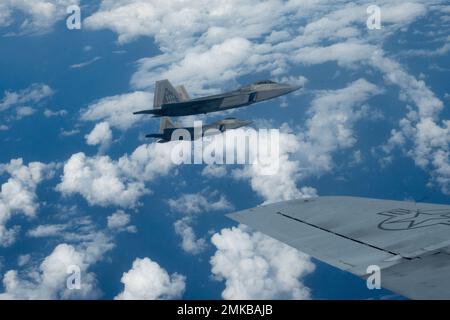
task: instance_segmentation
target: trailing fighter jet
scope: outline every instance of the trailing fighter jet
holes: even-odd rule
[[[236,129],[241,127],[246,126],[252,123],[252,121],[242,120],[234,118],[228,118],[221,120],[215,122],[211,124],[202,126],[201,128],[189,127],[182,127],[172,122],[169,117],[162,117],[160,124],[160,133],[156,134],[149,134],[145,136],[148,138],[155,138],[160,139],[156,142],[160,143],[164,143],[172,141],[172,134],[178,130],[186,130],[185,132],[189,140],[195,140],[205,136],[221,133],[227,130]],[[182,134],[184,132],[178,131]]]
[[[190,99],[184,86],[177,86],[175,89],[168,80],[156,81],[155,87],[154,104],[153,109],[135,112],[134,114],[150,114],[155,117],[172,116],[183,116],[208,113],[246,106],[290,93],[301,88],[301,86],[297,86],[286,84],[281,84],[268,80],[258,81],[230,92],[193,99]]]

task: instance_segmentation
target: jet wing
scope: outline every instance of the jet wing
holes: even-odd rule
[[[366,279],[367,266],[378,265],[381,269],[381,285],[386,288],[401,295],[414,299],[450,299],[450,206],[434,204],[396,201],[351,197],[320,197],[316,198],[287,201],[253,208],[228,215],[231,219],[249,226],[331,265]]]

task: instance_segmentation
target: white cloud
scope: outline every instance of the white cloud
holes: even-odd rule
[[[426,14],[428,9],[425,4],[420,3],[411,1],[412,2],[403,2],[387,5],[382,8],[382,19],[384,23],[393,23],[403,25],[407,25],[411,23],[420,17]]]
[[[66,244],[60,244],[55,248],[51,254],[44,259],[38,268],[31,268],[27,270],[26,275],[23,275],[16,270],[10,270],[6,272],[3,278],[4,293],[0,293],[0,299],[52,299],[85,298],[92,298],[98,296],[98,292],[95,288],[96,282],[95,275],[87,271],[88,264],[84,253],[79,251],[73,246]],[[68,267],[73,265],[79,266],[82,272],[82,283],[81,290],[69,290],[66,286]]]
[[[222,229],[220,233],[214,234],[211,240],[218,250],[211,259],[212,273],[217,279],[225,281],[225,288],[221,295],[225,299],[310,299],[310,290],[302,284],[302,278],[314,270],[314,266],[306,255],[284,244],[257,232],[251,232],[242,225],[238,228]]]
[[[166,52],[188,47],[193,45],[198,37],[208,43],[220,41],[226,36],[233,37],[239,35],[250,38],[257,37],[289,24],[284,15],[291,14],[291,15],[300,14],[320,1],[294,1],[284,2],[277,0],[273,0],[262,2],[253,0],[247,1],[234,0],[225,2],[219,0],[205,1],[191,1],[187,7],[185,1],[170,1],[162,2],[151,0],[142,0],[138,1],[128,0],[103,0],[98,11],[85,20],[86,27],[94,30],[108,28],[117,33],[119,43],[125,43],[142,36],[154,37],[159,46]]]
[[[20,255],[18,258],[18,259],[17,263],[19,267],[22,267],[29,263],[30,259],[31,259],[31,255],[30,254],[26,254],[24,255]]]
[[[28,231],[27,235],[34,238],[47,237],[57,236],[60,235],[67,227],[67,226],[63,224],[59,224],[55,225],[40,225],[29,231]]]
[[[296,62],[307,64],[318,64],[330,61],[335,61],[342,65],[351,65],[357,62],[366,60],[376,50],[375,46],[367,44],[354,42],[344,42],[330,45],[331,46],[317,47],[306,47],[299,49],[294,58]]]
[[[23,107],[18,107],[16,110],[16,119],[20,120],[21,119],[25,117],[27,117],[33,115],[36,111],[37,110],[27,106],[21,106]]]
[[[64,18],[66,14],[66,10],[69,5],[78,4],[80,0],[3,0],[0,4],[0,28],[3,27],[9,26],[15,22],[20,22],[20,33],[36,33],[40,34],[46,32],[58,21]],[[19,11],[25,16],[21,22],[16,19],[21,16],[14,13],[15,9]]]
[[[400,130],[391,130],[391,136],[385,145],[382,146],[383,151],[389,154],[396,146],[400,146],[405,150],[406,154],[412,157],[417,165],[423,169],[430,169],[432,178],[440,187],[443,193],[450,194],[450,162],[449,158],[450,154],[450,122],[447,120],[439,121],[439,114],[444,107],[444,103],[433,93],[423,80],[418,80],[413,76],[407,73],[400,64],[380,54],[373,57],[373,65],[384,73],[385,79],[390,83],[396,85],[400,88],[400,99],[416,106],[416,111],[410,109],[405,117],[399,120]],[[412,141],[414,147],[410,150],[406,150],[406,143]]]
[[[68,114],[67,110],[62,109],[62,110],[53,111],[49,109],[45,109],[44,112],[44,116],[48,118],[54,117],[57,116],[66,116]]]
[[[248,179],[253,190],[257,192],[264,200],[264,203],[268,203],[307,197],[317,196],[315,188],[306,187],[298,188],[297,183],[299,177],[300,164],[298,160],[294,159],[294,155],[298,152],[300,147],[297,135],[290,133],[280,132],[278,166],[278,170],[275,174],[269,175],[265,175],[264,167],[257,164],[244,166],[242,169],[235,169],[233,172],[233,178],[237,180]],[[267,150],[270,140],[261,135],[258,142],[260,149]]]
[[[49,178],[52,174],[53,164],[48,165],[38,162],[32,162],[25,166],[22,159],[15,159],[6,164],[0,164],[0,174],[7,174],[11,177],[1,185],[0,200],[0,245],[7,246],[12,244],[18,231],[18,227],[7,229],[7,224],[13,215],[23,214],[27,217],[32,218],[36,215],[39,205],[36,194],[36,188],[44,179]]]
[[[151,108],[153,101],[153,94],[140,91],[119,95],[103,98],[87,107],[87,109],[83,110],[81,116],[81,120],[86,121],[104,121],[108,123],[110,127],[122,130],[126,130],[142,119],[142,116],[134,115],[133,112]]]
[[[4,292],[0,294],[0,299],[87,299],[100,297],[101,293],[97,286],[96,275],[90,271],[91,267],[103,258],[105,254],[114,248],[113,237],[116,230],[112,232],[108,229],[100,230],[90,217],[76,215],[76,207],[72,208],[59,208],[65,211],[70,211],[70,214],[57,215],[58,220],[63,219],[62,223],[41,225],[36,227],[28,232],[29,237],[53,237],[64,242],[58,244],[51,253],[40,262],[27,258],[26,263],[19,263],[19,267],[24,267],[20,270],[9,270],[3,277]],[[67,285],[68,276],[73,275],[73,270],[68,273],[68,266],[77,266],[81,272],[81,290],[68,290]],[[55,239],[48,239],[49,244]],[[19,261],[24,260],[19,256]]]
[[[3,98],[0,102],[0,112],[8,109],[12,107],[23,107],[27,104],[36,104],[53,95],[54,91],[47,85],[40,83],[35,83],[25,89],[16,92],[6,91]]]
[[[206,165],[202,171],[202,176],[208,177],[212,177],[219,178],[223,177],[227,175],[227,171],[226,166],[222,165]]]
[[[132,269],[123,274],[121,281],[124,285],[124,290],[114,298],[118,300],[148,300],[175,299],[181,297],[185,289],[185,277],[176,273],[169,275],[166,270],[162,268],[155,262],[148,258],[141,259],[137,258],[133,263]]]
[[[159,144],[158,143],[139,146],[131,155],[125,155],[117,160],[113,160],[108,156],[99,156],[89,157],[82,153],[78,153],[71,156],[64,166],[64,173],[61,178],[61,182],[56,189],[64,195],[80,194],[92,205],[130,207],[134,207],[138,204],[138,200],[141,196],[151,191],[144,185],[159,176],[168,174],[173,165],[171,159],[171,148],[170,144]]]
[[[194,230],[192,226],[196,221],[196,215],[205,212],[228,210],[231,210],[233,207],[230,202],[226,199],[225,195],[221,194],[217,191],[211,191],[206,189],[198,193],[183,194],[175,199],[169,199],[167,202],[171,210],[172,211],[181,213],[186,216],[176,221],[174,224],[175,233],[182,238],[181,247],[186,253],[197,255],[206,249],[206,242],[204,238],[197,238]]]
[[[181,237],[182,241],[181,245],[182,249],[186,252],[194,255],[198,254],[202,252],[206,249],[206,240],[203,238],[197,238],[193,229],[191,225],[193,222],[193,217],[185,217],[176,221],[174,224],[174,228],[177,235]]]
[[[172,211],[180,212],[184,214],[195,214],[208,211],[227,210],[232,209],[232,206],[226,198],[225,195],[221,194],[217,191],[211,192],[207,190],[203,190],[203,191],[199,193],[187,194],[183,194],[177,198],[168,200],[168,205]]]
[[[107,225],[109,229],[117,231],[126,231],[131,232],[133,233],[137,231],[136,227],[130,224],[131,219],[130,215],[126,213],[122,210],[119,210],[107,217]]]
[[[62,127],[60,130],[60,136],[63,137],[68,137],[76,135],[80,133],[80,130],[76,129],[68,130],[64,130]]]
[[[197,238],[193,229],[190,224],[192,223],[192,217],[186,217],[175,221],[174,226],[176,234],[182,238],[181,246],[184,251],[188,253],[196,255],[202,252],[206,249],[206,242],[204,238]]]
[[[78,69],[83,68],[92,64],[101,59],[102,58],[98,56],[86,61],[81,63],[75,64],[70,65],[69,68],[74,69]]]
[[[383,72],[386,80],[389,83],[399,86],[402,91],[400,98],[402,100],[414,103],[417,107],[421,117],[428,117],[435,118],[442,109],[444,105],[427,86],[423,80],[419,80],[407,73],[399,63],[389,58],[385,57],[381,51],[372,57],[372,65],[376,68]]]
[[[97,124],[94,128],[89,134],[85,136],[86,142],[89,145],[96,146],[94,145],[99,145],[99,152],[102,153],[109,147],[112,141],[112,132],[108,123],[109,122],[102,122]]]
[[[168,69],[160,65],[166,62],[158,56],[152,58],[142,59],[139,63],[139,70],[133,76],[131,80],[132,84],[138,88],[147,88],[152,86],[157,79],[169,79],[175,84],[179,84],[188,83],[188,90],[195,92],[193,93],[208,92],[204,90],[203,85],[206,84],[210,87],[236,78],[241,74],[243,69],[247,63],[251,63],[250,59],[253,50],[251,42],[246,39],[240,37],[237,37],[226,40],[222,43],[214,45],[208,50],[197,51],[188,51],[180,61],[171,64]]]

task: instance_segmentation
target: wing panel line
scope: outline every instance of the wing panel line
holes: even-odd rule
[[[276,214],[280,215],[286,218],[302,223],[320,230],[343,238],[375,249],[394,255],[398,256],[402,256],[400,254],[381,248],[364,242],[356,239],[351,238],[347,236],[331,231],[321,227],[302,220],[283,213],[278,211]],[[404,256],[401,257],[407,260],[413,260],[413,258],[403,257]]]

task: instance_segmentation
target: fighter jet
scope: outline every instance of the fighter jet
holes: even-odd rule
[[[155,138],[160,139],[156,142],[160,143],[164,143],[172,141],[172,134],[177,130],[186,130],[187,136],[191,141],[196,140],[202,137],[216,134],[224,132],[227,130],[236,129],[245,126],[250,125],[253,121],[242,120],[234,118],[226,118],[222,120],[217,121],[208,125],[205,125],[200,128],[190,127],[182,127],[178,125],[173,123],[169,117],[162,117],[160,124],[160,133],[156,134],[149,134],[145,136],[148,138]],[[200,134],[196,133],[199,132]]]
[[[203,114],[246,106],[284,95],[300,89],[301,86],[277,83],[269,80],[258,81],[230,92],[193,99],[190,99],[184,86],[177,86],[175,89],[168,80],[156,81],[155,87],[154,104],[153,109],[149,110],[138,111],[133,114],[150,114],[155,117],[172,116],[183,116],[199,114]]]

